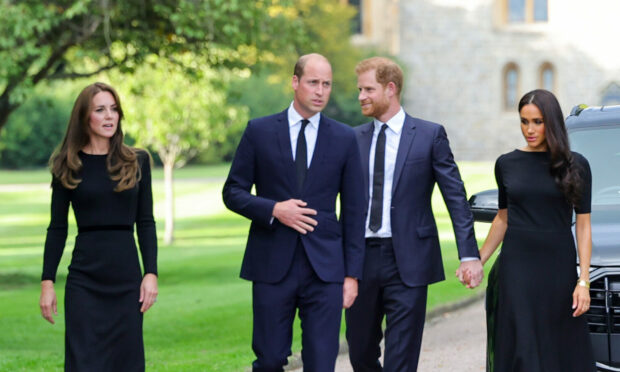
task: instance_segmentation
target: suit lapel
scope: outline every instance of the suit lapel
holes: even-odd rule
[[[275,130],[281,155],[281,159],[283,159],[283,165],[286,173],[286,177],[289,182],[290,190],[296,190],[296,172],[295,165],[292,153],[292,148],[290,136],[290,131],[287,114],[287,110],[286,110],[279,115],[278,116],[276,121]]]
[[[402,131],[397,153],[394,172],[392,187],[392,195],[395,190],[402,172],[407,155],[412,144],[416,133],[415,128],[415,124],[413,118],[406,114],[405,120]]]
[[[365,185],[364,191],[366,196],[366,200],[370,199],[369,198],[369,186],[370,182],[369,177],[369,163],[370,151],[374,128],[373,122],[369,122],[371,123],[363,124],[363,129],[361,129],[360,136],[358,136],[358,143],[360,150],[364,177]]]
[[[312,158],[306,176],[303,189],[307,191],[308,185],[312,183],[314,173],[316,173],[316,169],[321,166],[326,153],[329,151],[331,139],[330,130],[330,122],[324,118],[323,114],[321,114],[319,124],[317,136]]]

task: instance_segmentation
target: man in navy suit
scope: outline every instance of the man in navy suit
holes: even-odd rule
[[[299,57],[292,79],[294,98],[292,104],[280,114],[250,120],[240,142],[223,189],[223,198],[227,208],[250,219],[251,224],[240,276],[253,282],[253,336],[252,345],[257,359],[253,362],[253,371],[282,371],[291,350],[293,319],[298,308],[302,329],[302,358],[305,371],[333,372],[338,351],[342,308],[350,308],[357,295],[358,281],[362,274],[364,249],[364,225],[365,207],[363,186],[360,181],[363,176],[358,146],[353,129],[321,114],[329,99],[332,86],[332,69],[326,58],[315,53]],[[340,195],[340,219],[336,214],[336,201]],[[255,194],[250,193],[254,185],[256,190]]]
[[[346,311],[347,335],[351,363],[355,371],[413,372],[417,369],[425,316],[428,285],[445,279],[436,224],[431,207],[431,195],[437,183],[450,213],[461,263],[458,272],[459,278],[469,287],[478,286],[483,275],[473,228],[473,218],[469,208],[463,183],[451,152],[445,130],[441,125],[411,117],[405,113],[400,104],[403,74],[399,66],[387,58],[375,57],[360,62],[356,68],[361,108],[364,115],[375,119],[371,122],[355,128],[361,153],[368,213],[366,224],[366,254],[363,274],[364,280],[360,282],[359,295],[354,305]],[[379,362],[382,334],[382,319],[386,318],[384,367]]]

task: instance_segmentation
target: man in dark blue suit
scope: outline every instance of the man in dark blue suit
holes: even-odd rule
[[[353,129],[321,114],[329,99],[332,85],[332,73],[330,63],[322,55],[311,54],[300,57],[295,67],[292,82],[294,100],[288,108],[280,113],[250,121],[242,137],[223,189],[223,198],[227,208],[252,220],[240,276],[253,282],[253,349],[257,358],[253,363],[253,371],[282,371],[291,350],[293,319],[298,308],[302,329],[302,358],[305,371],[333,372],[338,351],[342,308],[349,308],[356,298],[359,278],[362,274],[364,250],[364,224],[365,208],[361,162],[357,143]],[[336,214],[336,201],[340,195],[340,219]],[[250,193],[254,185],[256,193]]]
[[[436,224],[431,207],[431,198],[434,187],[438,185],[450,213],[461,263],[458,272],[460,280],[469,287],[475,287],[481,282],[483,273],[473,228],[473,218],[469,208],[463,183],[451,152],[445,130],[441,125],[414,118],[405,113],[399,102],[404,77],[399,66],[388,58],[375,57],[360,62],[356,68],[361,108],[364,115],[374,118],[372,122],[355,128],[361,153],[368,213],[366,224],[366,255],[359,295],[354,305],[346,311],[347,337],[351,362],[355,371],[413,372],[417,369],[425,316],[428,285],[445,279]],[[384,367],[379,362],[382,334],[382,319],[386,317]]]

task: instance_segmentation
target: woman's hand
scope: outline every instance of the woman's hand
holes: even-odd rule
[[[140,297],[139,301],[142,305],[140,311],[144,313],[152,306],[156,299],[158,293],[157,280],[157,276],[151,273],[147,273],[144,277],[141,284],[140,289]]]
[[[573,313],[573,317],[577,317],[583,314],[589,310],[590,304],[590,296],[589,289],[585,286],[577,285],[573,293],[573,303],[571,308],[575,310]]]
[[[58,316],[57,307],[57,299],[54,288],[54,283],[50,280],[43,280],[41,284],[40,307],[42,316],[53,325],[55,323],[51,313]]]

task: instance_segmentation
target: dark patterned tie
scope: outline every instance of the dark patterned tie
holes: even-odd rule
[[[301,122],[301,128],[299,132],[297,141],[295,161],[296,165],[297,183],[298,191],[301,192],[303,187],[307,171],[307,146],[305,136],[305,129],[310,120],[304,119]]]
[[[375,150],[375,158],[373,174],[373,184],[370,214],[369,227],[371,231],[376,232],[381,228],[382,223],[383,201],[384,172],[385,164],[385,152],[386,138],[385,131],[388,125],[384,123],[381,127],[381,129],[378,135]]]

